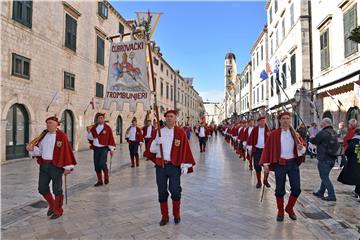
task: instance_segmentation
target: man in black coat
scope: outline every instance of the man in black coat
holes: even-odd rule
[[[332,120],[329,118],[324,118],[321,122],[322,129],[314,138],[310,138],[310,143],[315,144],[317,148],[318,169],[321,180],[321,184],[319,190],[313,193],[316,196],[326,201],[336,201],[335,191],[332,183],[329,177],[331,169],[334,167],[337,156],[331,155],[329,153],[329,148],[331,148],[330,143],[330,139],[337,139],[337,134],[332,126]],[[326,198],[324,195],[327,189],[328,195]]]
[[[348,142],[348,147],[346,151],[345,150],[345,154],[347,158],[347,162],[345,165],[338,178],[338,181],[344,184],[349,185],[356,185],[354,193],[356,198],[360,198],[360,154],[357,154],[357,151],[360,151],[360,128],[355,129],[355,136],[351,139]],[[355,149],[357,148],[358,150]]]

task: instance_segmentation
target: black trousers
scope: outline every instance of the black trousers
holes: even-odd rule
[[[206,146],[207,138],[205,137],[199,137],[199,141],[200,147],[202,145]]]
[[[96,172],[100,172],[103,170],[107,170],[107,156],[109,149],[108,147],[94,147],[94,167]]]
[[[130,156],[131,158],[138,157],[138,152],[139,142],[130,142],[129,144],[129,148]]]
[[[145,149],[146,149],[151,138],[145,138]],[[150,146],[149,145],[149,147],[150,147]]]
[[[156,180],[158,188],[158,196],[159,202],[166,202],[168,198],[169,195],[168,188],[170,192],[172,200],[173,200],[177,201],[181,199],[181,192],[180,179],[181,171],[180,167],[177,167],[173,165],[167,164],[166,164],[163,169],[161,166],[156,166]]]
[[[64,172],[63,168],[59,168],[55,166],[52,164],[41,164],[40,167],[39,175],[38,190],[41,195],[44,195],[50,192],[50,188],[49,187],[50,181],[52,181],[52,186],[53,194],[56,196],[62,195],[63,191],[62,190],[62,180],[63,172]]]
[[[277,197],[283,197],[285,194],[286,175],[288,175],[289,180],[291,189],[291,195],[295,197],[299,196],[301,192],[300,183],[300,172],[299,167],[295,159],[293,160],[288,160],[288,164],[286,165],[281,165],[277,164],[274,166],[275,178],[276,182],[275,195]]]
[[[261,166],[259,164],[261,156],[263,149],[259,148],[256,148],[255,152],[253,152],[254,166],[256,172],[261,172],[262,170]]]

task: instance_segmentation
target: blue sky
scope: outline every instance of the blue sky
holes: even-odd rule
[[[266,22],[265,1],[233,1],[229,2],[201,1],[197,2],[189,1],[181,1],[177,2],[165,1],[156,2],[150,1],[143,2],[137,1],[111,1],[111,3],[125,19],[136,19],[135,11],[151,11],[164,13],[161,17],[153,38],[160,47],[164,57],[169,64],[175,69],[179,69],[182,76],[187,77],[194,77],[194,87],[200,94],[204,100],[217,101],[221,101],[223,97],[224,87],[224,58],[226,54],[230,49],[236,56],[238,73],[240,72],[245,64],[250,61],[250,50]]]

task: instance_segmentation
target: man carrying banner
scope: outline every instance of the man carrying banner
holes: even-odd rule
[[[63,215],[63,210],[62,206],[64,197],[62,187],[62,178],[63,174],[70,174],[76,164],[76,161],[72,151],[71,146],[65,133],[58,129],[60,122],[56,116],[46,118],[46,122],[47,128],[41,135],[26,146],[26,148],[32,158],[37,159],[38,164],[40,165],[40,169],[38,185],[38,191],[48,203],[49,207],[47,214],[51,219],[56,219]],[[50,191],[49,184],[52,180],[52,189],[55,199]]]
[[[291,126],[291,118],[289,112],[283,112],[278,115],[278,117],[280,124],[280,128],[276,129],[271,132],[263,150],[260,161],[260,165],[264,166],[264,170],[265,174],[268,174],[270,169],[275,172],[275,182],[276,184],[275,193],[278,211],[276,221],[282,222],[284,219],[284,200],[286,179],[286,175],[288,175],[291,188],[291,193],[285,210],[289,215],[292,220],[297,220],[293,208],[301,192],[300,185],[300,173],[299,166],[305,158],[303,156],[306,150],[304,142]]]
[[[172,200],[174,221],[176,224],[180,223],[180,204],[181,196],[180,175],[192,172],[195,163],[185,131],[181,128],[175,125],[176,121],[176,110],[169,110],[164,115],[166,119],[166,126],[160,130],[161,132],[161,137],[157,136],[151,143],[150,151],[157,155],[153,160],[156,165],[156,180],[158,188],[158,201],[159,199],[162,218],[159,224],[163,226],[167,224],[169,220],[168,205],[167,201],[169,195],[168,190],[170,191]],[[160,145],[162,145],[164,159],[161,160]]]
[[[254,166],[256,173],[257,181],[256,188],[261,188],[262,184],[261,179],[261,167],[259,164],[262,152],[265,145],[267,139],[270,133],[270,131],[267,126],[265,117],[260,116],[257,120],[258,124],[258,126],[254,127],[254,128],[250,135],[248,139],[247,146],[248,154],[253,157],[254,162]],[[271,187],[269,183],[268,182],[268,175],[264,174],[264,177],[263,182],[265,186],[269,188]]]
[[[138,127],[137,126],[137,120],[135,116],[132,120],[132,124],[126,131],[126,139],[129,145],[129,149],[131,161],[131,167],[134,168],[135,166],[135,158],[136,160],[136,167],[139,167],[139,156],[138,149],[139,145],[143,143],[144,140],[141,129]]]
[[[94,186],[97,187],[103,185],[102,172],[104,173],[105,184],[109,184],[109,173],[107,165],[107,155],[110,150],[110,156],[112,157],[114,153],[116,146],[111,127],[105,123],[105,113],[98,112],[95,117],[96,121],[96,124],[87,127],[87,131],[88,133],[87,138],[90,144],[91,144],[90,148],[94,151],[93,155],[95,172],[96,172],[98,180]]]
[[[145,125],[142,129],[142,133],[144,137],[145,142],[145,146],[144,157],[149,158],[148,155],[148,154],[150,151],[150,147],[149,142],[156,137],[156,130],[154,126],[152,126],[150,118],[149,120],[146,120],[146,127]]]

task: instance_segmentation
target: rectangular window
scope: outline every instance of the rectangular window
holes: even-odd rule
[[[104,39],[100,38],[102,37],[97,36],[97,53],[96,62],[101,65],[104,65],[104,55],[105,49],[103,48],[105,48],[104,44],[105,45]]]
[[[344,33],[344,39],[345,53],[345,57],[347,57],[357,52],[358,50],[358,43],[355,42],[347,38],[351,36],[351,32],[353,29],[357,27],[357,13],[356,8],[357,10],[357,4],[354,4],[354,6],[346,12],[345,12],[343,17]]]
[[[73,18],[70,15],[66,14],[66,19],[65,38],[65,47],[66,47],[73,50],[74,51],[76,51],[76,46],[77,28],[77,21]]]
[[[330,65],[330,61],[329,44],[329,30],[328,28],[325,32],[321,33],[320,38],[320,44],[321,62],[321,70],[327,69]]]
[[[288,88],[287,87],[286,72],[286,63],[283,63],[282,68],[282,84],[284,89]]]
[[[105,4],[104,2],[98,2],[98,13],[101,17],[106,19],[108,16],[108,8]]]
[[[271,37],[270,42],[270,50],[272,56],[273,54],[273,40]]]
[[[25,57],[13,53],[12,56],[12,75],[23,78],[28,79],[30,79],[30,62],[31,60]]]
[[[286,30],[285,23],[285,17],[282,21],[282,39],[285,39]]]
[[[274,12],[276,13],[278,9],[278,0],[275,0],[274,5]]]
[[[159,65],[159,60],[155,57],[153,57],[153,60],[155,65]]]
[[[291,28],[294,24],[294,4],[291,4],[290,9],[290,26]]]
[[[166,76],[168,76],[169,75],[168,68],[166,71]]]
[[[163,90],[163,81],[161,81],[160,89],[160,93],[162,97],[164,95]]]
[[[161,63],[160,68],[161,72],[163,72],[163,63]]]
[[[261,100],[264,100],[264,86],[262,83],[261,88]]]
[[[253,104],[255,104],[255,100],[256,94],[255,96],[256,93],[254,89],[253,91]]]
[[[120,21],[119,24],[119,34],[124,34],[124,26]]]
[[[30,28],[32,27],[32,1],[16,1],[14,0],[13,3],[13,16],[12,18],[16,21]]]
[[[263,45],[261,45],[261,61],[263,61]]]
[[[169,99],[169,86],[167,83],[166,88],[166,98]]]
[[[75,75],[71,73],[67,72],[64,72],[64,89],[75,90]]]
[[[255,70],[255,58],[254,56],[252,62],[253,66],[253,70]]]
[[[269,24],[273,23],[272,22],[272,7],[270,7],[269,12]]]
[[[257,64],[256,64],[258,67],[259,63],[259,52],[256,52],[256,60]]]
[[[257,89],[257,103],[259,103],[259,96],[260,98],[259,90],[259,86]]]
[[[291,57],[291,84],[295,84],[296,82],[296,54],[293,54]]]
[[[276,29],[276,48],[278,48],[279,44],[279,29]]]
[[[103,98],[104,96],[104,85],[100,83],[97,82],[96,85],[96,97],[98,97]]]
[[[170,98],[172,102],[173,100],[173,86],[171,86],[170,91]]]

